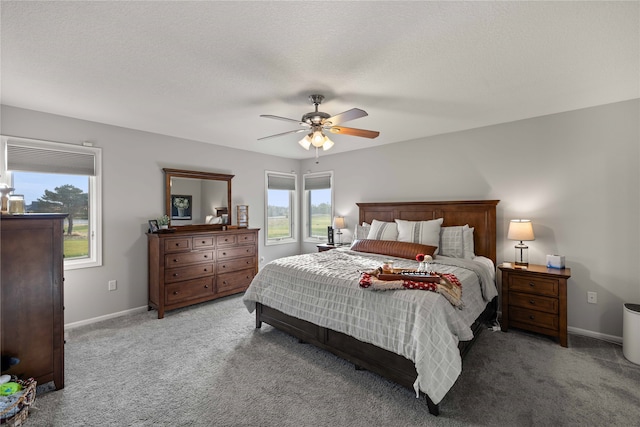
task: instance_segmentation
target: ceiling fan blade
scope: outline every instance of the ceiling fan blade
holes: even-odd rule
[[[296,129],[298,130],[294,130],[281,133],[268,136],[264,137],[258,138],[258,140],[261,140],[273,138],[283,136],[289,134],[295,133],[306,132],[309,130],[307,129]]]
[[[296,119],[287,118],[273,115],[260,115],[260,117],[261,117],[280,120],[284,121],[293,122],[297,123],[301,125],[307,126],[307,124]]]
[[[347,127],[334,126],[330,128],[329,127],[329,131],[336,134],[341,134],[369,138],[373,139],[379,136],[380,132],[376,131],[366,130]]]
[[[352,109],[344,112],[328,118],[324,122],[324,123],[328,122],[332,125],[336,125],[346,121],[357,119],[368,115],[366,111],[356,108]]]

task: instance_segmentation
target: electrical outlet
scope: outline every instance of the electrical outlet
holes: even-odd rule
[[[117,288],[117,281],[115,280],[112,280],[108,281],[108,290],[111,291],[115,291]]]
[[[591,304],[597,304],[597,293],[595,292],[587,292],[587,302]]]

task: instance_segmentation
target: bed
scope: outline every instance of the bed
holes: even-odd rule
[[[368,237],[352,246],[274,260],[260,270],[242,299],[250,313],[255,310],[257,329],[264,322],[301,340],[327,350],[355,364],[357,369],[367,369],[425,396],[430,414],[439,415],[439,404],[462,371],[462,360],[479,334],[495,316],[497,291],[495,285],[496,238],[496,200],[475,201],[359,203],[359,226],[366,224]],[[426,243],[414,232],[415,243],[388,242],[400,238],[407,240],[407,226],[417,224],[432,225],[439,222],[439,254],[434,254],[433,269],[438,272],[452,274],[462,282],[461,307],[436,292],[409,289],[380,291],[367,289],[360,285],[363,271],[370,271],[391,258],[396,268],[411,269],[417,265],[413,254]],[[442,236],[458,236],[458,231],[466,233],[462,250]],[[388,224],[395,225],[400,232],[394,237],[383,232],[371,233],[372,229],[389,228]],[[397,249],[391,250],[375,248],[388,247],[387,242]],[[470,238],[472,243],[470,257],[467,248]],[[361,234],[362,228],[354,232]]]

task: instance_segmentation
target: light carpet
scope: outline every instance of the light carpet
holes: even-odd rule
[[[358,371],[350,364],[327,352],[305,344],[265,324],[256,330],[254,315],[248,313],[238,295],[167,313],[164,319],[158,319],[155,311],[120,317],[71,330],[65,349],[65,386],[63,390],[39,393],[28,420],[27,426],[421,426],[631,426],[640,423],[640,367],[624,359],[620,345],[570,334],[568,348],[563,348],[549,338],[514,330],[507,333],[484,331],[465,359],[461,376],[440,405],[441,416],[430,416],[424,399],[416,399],[414,393],[367,371]]]

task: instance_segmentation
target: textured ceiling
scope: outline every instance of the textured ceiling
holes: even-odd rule
[[[157,2],[153,1],[61,2],[1,1],[1,102],[8,105],[291,158],[313,157],[297,144],[300,133],[258,142],[257,138],[297,128],[295,124],[258,117],[264,113],[297,119],[314,108],[307,99],[312,92],[326,95],[320,110],[333,115],[355,107],[366,110],[370,115],[344,124],[382,132],[376,140],[331,134],[336,144],[329,154],[636,98],[640,97],[640,2],[332,2],[316,1],[294,2]]]

